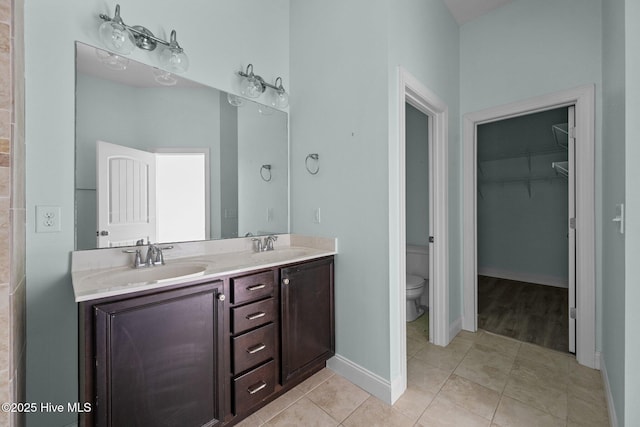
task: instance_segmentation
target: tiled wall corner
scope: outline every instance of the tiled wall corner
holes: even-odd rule
[[[24,0],[0,0],[0,402],[23,402],[25,398],[26,320],[26,287],[25,264],[26,242],[25,176],[24,85]],[[23,426],[25,422],[24,417],[0,412],[0,426]]]

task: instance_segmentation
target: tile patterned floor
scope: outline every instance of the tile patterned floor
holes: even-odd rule
[[[238,425],[243,427],[266,426],[310,427],[315,426],[376,427],[402,426],[415,427],[448,426],[524,427],[531,426],[601,427],[609,425],[604,391],[600,372],[579,365],[571,355],[520,342],[483,331],[476,333],[461,332],[446,348],[430,345],[424,336],[424,326],[407,324],[407,350],[408,388],[401,398],[391,407],[328,369],[324,369],[297,387],[258,411]]]

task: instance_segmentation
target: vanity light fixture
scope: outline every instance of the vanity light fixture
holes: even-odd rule
[[[159,63],[167,70],[174,73],[179,73],[184,72],[188,69],[189,63],[188,57],[178,43],[175,29],[171,31],[170,41],[166,41],[153,35],[151,31],[144,27],[139,25],[133,26],[126,25],[123,21],[120,15],[120,4],[116,5],[114,17],[112,18],[104,14],[98,16],[104,21],[99,28],[99,36],[107,48],[119,54],[129,55],[135,47],[145,50],[151,51],[155,50],[158,44],[164,45],[159,54]]]
[[[250,98],[258,98],[268,87],[276,92],[272,95],[271,106],[282,109],[288,107],[288,99],[289,97],[283,85],[282,78],[280,77],[276,78],[275,84],[268,83],[260,76],[253,73],[253,65],[249,64],[247,67],[245,72],[239,70],[238,75],[244,78],[243,82],[241,84],[241,94]]]

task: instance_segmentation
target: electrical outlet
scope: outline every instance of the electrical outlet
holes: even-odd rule
[[[316,224],[320,224],[321,222],[321,212],[320,208],[316,208],[314,209],[313,218],[313,222]]]
[[[36,233],[61,232],[61,225],[60,221],[61,213],[61,208],[58,206],[36,206]]]

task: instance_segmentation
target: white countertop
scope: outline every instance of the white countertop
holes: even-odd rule
[[[189,281],[205,279],[214,279],[221,276],[241,274],[250,271],[290,263],[310,260],[336,254],[337,250],[337,240],[333,238],[322,238],[287,234],[278,236],[273,251],[253,252],[251,238],[245,238],[171,244],[174,248],[163,251],[166,265],[147,267],[136,269],[132,268],[134,255],[122,253],[126,249],[140,249],[140,247],[129,247],[76,251],[72,253],[72,280],[75,297],[75,302],[79,302],[169,286]],[[143,258],[146,250],[143,246]]]

